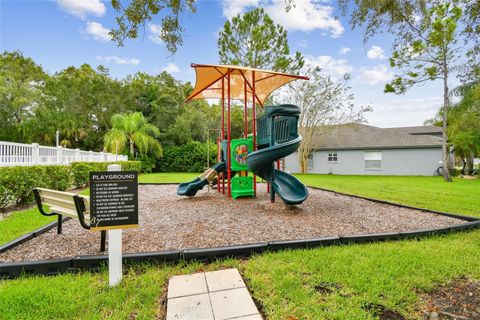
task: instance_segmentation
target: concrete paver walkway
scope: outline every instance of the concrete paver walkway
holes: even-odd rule
[[[228,269],[217,271],[192,274],[172,277],[169,282],[167,298],[167,320],[262,320],[262,319],[237,269]]]

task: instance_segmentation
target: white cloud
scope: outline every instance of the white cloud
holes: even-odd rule
[[[332,6],[321,4],[317,1],[311,0],[296,0],[290,10],[286,13],[284,0],[273,0],[271,3],[265,6],[266,12],[271,16],[273,20],[281,25],[288,30],[309,32],[318,29],[328,31],[333,39],[334,38],[338,37],[345,31],[339,20],[336,20],[333,15],[334,8]]]
[[[100,61],[103,61],[107,63],[111,63],[112,62],[116,64],[123,65],[138,65],[140,62],[140,60],[135,58],[123,58],[116,56],[96,56],[96,59]]]
[[[368,59],[374,59],[372,60],[379,59],[385,59],[384,51],[381,47],[373,45],[367,52],[367,55]]]
[[[351,52],[351,49],[347,47],[342,47],[339,52],[340,55],[345,55]]]
[[[363,67],[360,70],[359,77],[358,75],[357,81],[361,83],[371,85],[371,86],[390,81],[394,76],[393,72],[385,65],[381,64],[383,65],[378,65],[371,68]]]
[[[231,19],[237,15],[241,13],[243,13],[245,8],[253,6],[257,6],[259,4],[259,0],[222,0],[223,15],[228,19]]]
[[[336,20],[333,15],[334,7],[328,5],[322,4],[318,1],[314,0],[296,0],[288,12],[286,10],[286,4],[285,0],[222,0],[223,13],[226,18],[230,19],[239,14],[244,12],[246,8],[257,6],[262,6],[269,15],[275,22],[280,24],[288,30],[309,32],[318,29],[328,31],[333,38],[338,37],[343,33],[344,29],[339,20]]]
[[[79,17],[77,18],[85,19],[87,15],[91,14],[100,17],[104,15],[106,11],[106,8],[103,2],[99,0],[57,0],[58,6],[63,10],[73,15]]]
[[[440,96],[433,96],[431,97],[414,98],[390,99],[386,102],[371,103],[374,111],[366,114],[369,123],[376,126],[385,127],[412,126],[417,125],[422,125],[423,121],[434,117],[437,113],[441,105],[442,97]]]
[[[316,66],[321,68],[325,73],[330,75],[336,78],[341,77],[346,73],[351,73],[354,69],[349,63],[347,59],[336,59],[330,56],[320,56],[316,57],[310,56],[306,56],[304,57],[306,65]]]
[[[160,37],[160,36],[162,29],[161,25],[157,24],[153,24],[149,23],[148,26],[149,34],[148,36],[149,40],[156,44],[163,44],[163,42]]]
[[[298,46],[302,47],[306,47],[308,45],[308,41],[305,39],[303,39],[299,41]]]
[[[86,33],[90,35],[96,40],[104,42],[110,41],[111,39],[109,32],[110,30],[106,28],[100,23],[88,21],[86,25]]]
[[[166,67],[162,68],[162,71],[165,71],[169,73],[176,73],[180,72],[180,68],[174,63],[168,63]]]

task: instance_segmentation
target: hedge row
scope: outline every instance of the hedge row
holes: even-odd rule
[[[33,196],[32,189],[36,187],[41,187],[64,191],[74,185],[78,187],[85,185],[88,181],[89,171],[104,171],[108,165],[115,162],[107,163],[90,163],[78,162],[68,166],[58,165],[28,166],[0,167],[0,211],[4,211],[8,206],[24,204],[33,201]],[[116,162],[122,165],[122,170],[128,170],[139,171],[141,167],[140,162],[134,161]]]
[[[207,164],[208,144],[192,141],[183,145],[175,146],[165,146],[163,149],[163,157],[157,162],[156,171],[165,172],[203,172],[206,168]],[[217,147],[215,143],[210,143],[209,154],[210,152],[210,165],[213,165],[217,160]]]
[[[102,171],[106,171],[109,164],[117,164],[121,165],[123,171],[142,171],[142,166],[140,161],[121,161],[119,162],[75,162],[71,163],[71,168],[73,183],[76,187],[82,187],[87,185],[89,181],[89,172]]]

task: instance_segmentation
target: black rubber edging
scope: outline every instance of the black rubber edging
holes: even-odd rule
[[[30,240],[56,227],[58,222],[54,221],[35,230],[31,232],[17,238],[11,241],[0,246],[0,253],[4,252],[13,248],[25,242],[26,241]],[[69,217],[65,217],[67,218],[63,218],[63,222],[67,221],[72,218]]]
[[[318,238],[295,240],[286,240],[272,241],[268,242],[268,251],[278,251],[288,249],[302,249],[319,247],[326,246],[330,246],[340,244],[340,237],[326,237],[322,238]]]
[[[24,274],[27,275],[54,275],[66,272],[71,266],[71,258],[67,258],[63,259],[59,259],[36,261],[23,262],[11,263],[0,263],[0,279],[11,279],[16,278]]]
[[[480,227],[480,220],[478,220],[449,227],[428,229],[396,233],[385,233],[332,237],[308,239],[264,242],[241,245],[198,249],[174,250],[157,252],[135,253],[128,253],[123,255],[123,264],[130,265],[144,261],[159,262],[178,262],[184,260],[210,261],[227,257],[247,257],[258,253],[271,252],[288,249],[306,249],[318,247],[345,244],[399,240],[422,237],[472,229]],[[102,266],[106,266],[108,261],[108,255],[87,255],[72,258],[14,263],[0,263],[0,278],[13,279],[23,274],[52,275],[68,272],[77,272],[81,270],[98,271]]]
[[[258,243],[239,245],[217,247],[209,248],[191,249],[181,250],[181,257],[185,260],[192,260],[209,261],[221,258],[230,257],[246,257],[250,256],[255,253],[260,253],[266,251],[268,248],[268,242],[262,242]]]
[[[47,260],[20,262],[4,263],[0,263],[0,279],[13,279],[25,275],[55,275],[70,272],[76,273],[82,270],[95,271],[99,271],[102,267],[106,267],[108,263],[108,255],[86,255],[72,258],[68,258]],[[176,262],[181,260],[181,252],[177,250],[142,253],[128,253],[123,255],[123,265],[132,265],[136,263],[149,261],[150,262],[167,262],[171,261]]]

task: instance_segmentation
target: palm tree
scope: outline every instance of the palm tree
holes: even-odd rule
[[[114,114],[111,119],[112,127],[106,134],[104,138],[104,146],[108,151],[113,152],[115,151],[119,153],[123,151],[128,143],[130,150],[130,156],[134,157],[134,149],[136,146],[141,154],[145,154],[150,153],[158,157],[162,156],[162,147],[158,140],[156,140],[160,133],[157,127],[148,123],[141,112],[135,112],[128,114]]]

